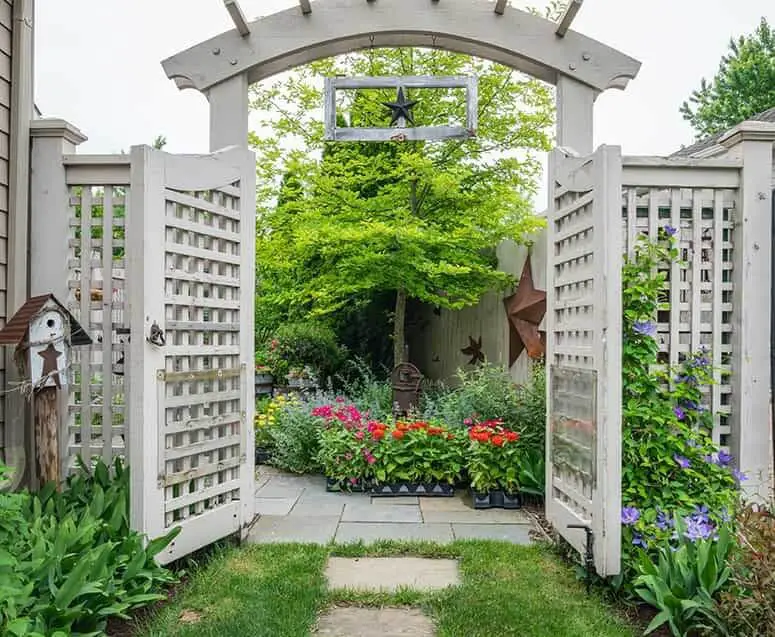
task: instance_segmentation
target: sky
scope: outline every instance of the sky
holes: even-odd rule
[[[192,90],[181,91],[163,74],[161,60],[232,27],[221,0],[36,0],[35,102],[44,116],[67,119],[90,138],[78,152],[107,153],[126,151],[134,144],[151,143],[158,134],[167,137],[169,152],[207,152],[208,110],[204,96]],[[665,155],[694,140],[692,131],[677,110],[703,77],[712,78],[732,36],[751,33],[763,16],[775,24],[775,1],[763,0],[586,0],[572,28],[642,61],[641,73],[624,91],[610,90],[596,100],[595,143],[621,145],[624,154]],[[296,0],[240,0],[248,20],[299,4]]]

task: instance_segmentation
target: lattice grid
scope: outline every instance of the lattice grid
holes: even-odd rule
[[[73,348],[71,354],[70,388],[66,424],[66,448],[63,455],[64,471],[72,470],[79,455],[86,460],[100,457],[109,464],[115,456],[125,457],[126,451],[126,425],[125,418],[127,391],[125,380],[125,345],[128,338],[128,325],[125,318],[125,232],[127,213],[128,188],[120,186],[84,186],[71,186],[69,207],[70,225],[67,272],[68,298],[64,301],[71,312],[94,340],[91,346]]]
[[[680,263],[674,263],[669,269],[661,306],[657,318],[661,364],[677,365],[690,353],[703,348],[710,350],[715,371],[715,384],[705,396],[705,407],[712,411],[714,425],[713,440],[726,447],[729,442],[732,387],[730,381],[732,349],[733,271],[734,226],[738,191],[730,189],[690,188],[661,188],[624,186],[622,198],[622,226],[627,252],[631,251],[639,233],[654,237],[659,228],[669,225],[677,229]]]
[[[169,189],[165,191],[166,208],[165,231],[165,275],[164,280],[166,343],[164,347],[165,365],[159,423],[165,423],[160,439],[160,475],[164,476],[165,525],[170,526],[239,499],[242,421],[241,404],[243,373],[240,364],[240,233],[239,192],[235,186],[216,190],[185,193]]]
[[[595,201],[593,191],[582,193],[558,191],[556,198],[556,212],[551,222],[553,226],[550,260],[553,266],[553,281],[551,288],[553,313],[550,332],[547,336],[551,339],[549,365],[594,370],[594,323],[596,319],[596,292],[594,283]],[[596,440],[594,410],[590,410],[590,422],[554,422],[552,445],[553,480],[552,491],[553,497],[575,512],[581,519],[592,520],[592,502],[596,468],[595,454]],[[565,378],[558,382],[559,370],[553,373],[553,390],[572,393],[575,381]]]

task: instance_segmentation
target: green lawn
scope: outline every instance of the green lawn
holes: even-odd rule
[[[634,637],[637,633],[596,596],[588,597],[567,566],[544,548],[537,546],[526,547],[483,541],[464,541],[445,546],[422,543],[379,543],[369,546],[325,547],[305,545],[259,545],[226,551],[193,575],[189,584],[172,605],[163,609],[137,634],[147,637],[224,637],[250,635],[256,637],[307,637],[317,614],[328,605],[338,603],[379,606],[408,604],[420,607],[436,622],[439,637]],[[408,590],[393,594],[366,594],[343,590],[326,591],[322,572],[328,554],[358,556],[416,555],[434,557],[455,557],[461,559],[463,582],[460,587],[431,594]]]

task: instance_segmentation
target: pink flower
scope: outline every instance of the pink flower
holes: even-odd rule
[[[372,455],[368,455],[366,459],[368,464],[373,464],[376,462],[376,458]]]
[[[362,440],[364,437],[364,433],[362,430],[358,430],[355,434],[355,438],[359,440]]]
[[[335,398],[335,402],[340,404],[345,402],[345,398],[340,396],[339,396]]]
[[[472,424],[472,422],[473,422],[471,418],[465,418],[463,422],[463,424],[468,426]]]
[[[328,405],[320,406],[315,408],[311,411],[312,416],[318,417],[322,417],[328,419],[332,418],[333,414],[332,406]]]

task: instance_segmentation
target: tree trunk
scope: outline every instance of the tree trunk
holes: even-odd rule
[[[394,348],[394,365],[398,365],[405,361],[405,321],[407,297],[405,290],[399,289],[396,293],[396,299],[394,317],[394,328],[393,332]]]

